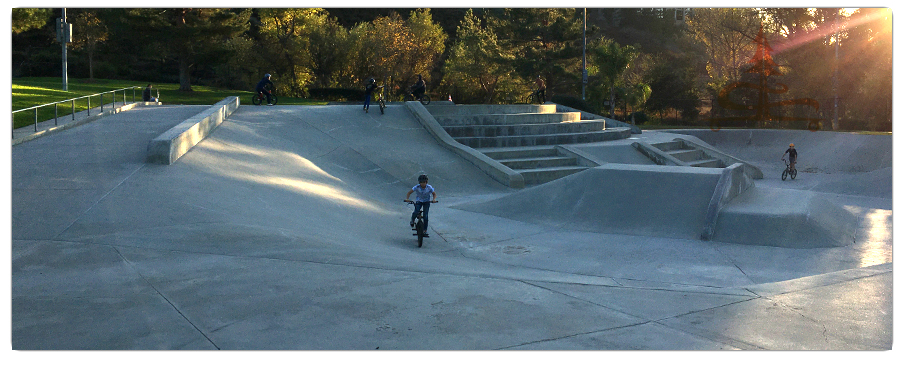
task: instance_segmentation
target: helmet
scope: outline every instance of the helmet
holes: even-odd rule
[[[794,147],[794,144],[792,143],[788,146],[790,147]]]
[[[375,83],[376,80],[373,78],[371,78],[367,81],[370,83]]]
[[[429,181],[428,180],[428,176],[423,174],[418,177],[418,182],[420,183]]]
[[[270,75],[272,74],[267,73],[263,76],[267,78],[272,76]]]

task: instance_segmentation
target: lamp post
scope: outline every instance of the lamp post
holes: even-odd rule
[[[61,45],[62,49],[62,91],[68,91],[67,68],[67,43],[71,41],[71,25],[67,23],[66,14],[66,9],[62,7],[61,18],[57,19],[57,38]]]
[[[587,76],[588,78],[586,67],[586,7],[583,10],[583,51],[582,74],[582,100],[586,100],[586,96],[585,92],[587,83]]]

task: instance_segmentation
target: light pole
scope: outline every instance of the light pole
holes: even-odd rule
[[[67,43],[71,41],[71,30],[70,26],[67,22],[66,15],[66,9],[62,7],[61,17],[57,21],[57,38],[62,47],[62,91],[68,91],[67,68]]]
[[[587,76],[588,78],[586,67],[586,7],[583,10],[583,51],[582,74],[583,78],[582,79],[582,100],[586,100],[586,96],[585,92],[587,83]]]

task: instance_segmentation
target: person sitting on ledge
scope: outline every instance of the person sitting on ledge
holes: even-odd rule
[[[158,102],[158,97],[159,95],[157,91],[157,97],[153,97],[151,92],[152,84],[148,84],[146,88],[143,91],[143,101],[146,102]]]

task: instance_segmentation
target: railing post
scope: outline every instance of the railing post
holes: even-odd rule
[[[38,119],[37,108],[35,108],[34,111],[34,129],[35,133],[38,131],[37,128]]]
[[[104,106],[103,99],[103,94],[101,91],[100,96],[100,108],[101,114],[103,111],[103,104]]]
[[[90,95],[89,95],[85,98],[87,98],[87,116],[90,116],[90,110],[91,106],[90,101]]]
[[[58,124],[58,104],[56,103],[54,103],[54,109],[55,113],[54,122],[54,126],[57,126]]]
[[[116,98],[115,91],[112,91],[112,105],[113,113],[115,113],[116,105]]]

